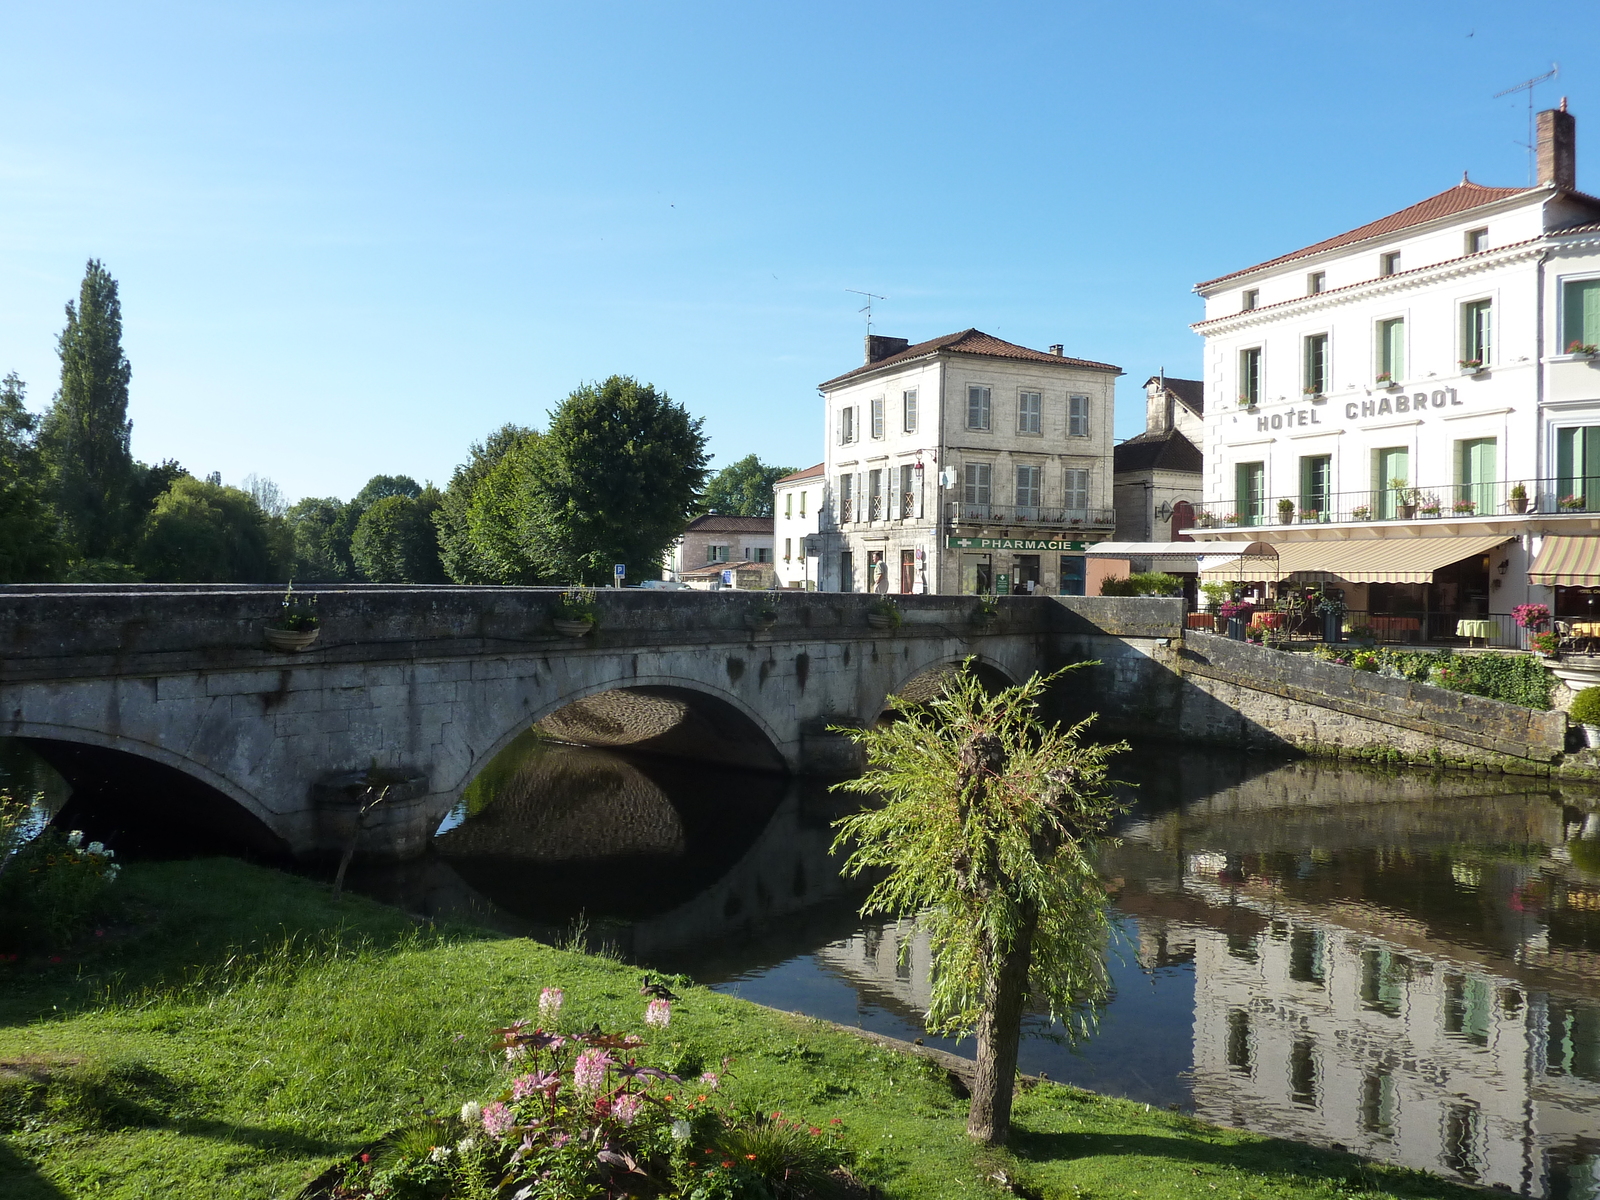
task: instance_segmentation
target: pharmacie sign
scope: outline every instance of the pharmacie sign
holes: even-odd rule
[[[1421,420],[1428,411],[1465,405],[1455,388],[1444,388],[1426,392],[1382,396],[1344,403],[1343,412],[1346,421],[1359,422],[1402,414],[1410,414]],[[1270,432],[1288,428],[1302,428],[1322,425],[1321,412],[1317,407],[1292,408],[1280,413],[1256,416],[1257,432]]]
[[[1086,550],[1088,543],[1084,541],[1071,541],[1040,539],[1005,538],[948,537],[947,548],[974,550],[1006,550],[1029,551],[1079,552]]]

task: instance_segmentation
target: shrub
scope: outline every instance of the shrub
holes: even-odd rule
[[[1167,596],[1181,593],[1182,583],[1177,577],[1161,572],[1137,572],[1124,579],[1109,578],[1101,582],[1101,596]]]
[[[1570,719],[1579,724],[1600,725],[1600,686],[1590,686],[1579,691],[1573,701],[1569,710]]]
[[[1551,676],[1537,656],[1530,654],[1456,654],[1451,651],[1402,651],[1388,648],[1370,651],[1320,646],[1312,651],[1316,658],[1375,672],[1389,677],[1406,679],[1538,710],[1550,709]]]
[[[81,832],[65,835],[48,828],[10,857],[0,872],[0,909],[7,917],[0,925],[0,950],[11,951],[58,949],[79,933],[100,910],[104,893],[119,871],[112,852],[96,841],[83,848]]]

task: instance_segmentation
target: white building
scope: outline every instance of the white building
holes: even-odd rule
[[[826,472],[824,462],[780,478],[774,484],[774,542],[775,564],[779,587],[817,590],[819,563],[816,535],[824,502]]]
[[[772,517],[751,517],[708,514],[691,521],[674,545],[662,578],[677,582],[697,582],[683,577],[686,572],[695,571],[697,578],[705,575],[705,568],[717,566],[730,569],[743,564],[772,566],[773,560],[774,521]],[[712,581],[700,580],[707,587],[712,587]]]
[[[1280,555],[1270,579],[1343,583],[1351,608],[1420,623],[1428,637],[1453,636],[1460,618],[1504,617],[1518,602],[1539,601],[1586,612],[1594,595],[1575,590],[1558,598],[1546,584],[1600,584],[1600,362],[1591,351],[1600,340],[1600,200],[1576,191],[1573,119],[1563,108],[1538,114],[1538,185],[1490,188],[1466,180],[1407,209],[1292,253],[1198,284],[1206,318],[1194,327],[1204,338],[1206,495],[1195,536],[1272,543]],[[1500,619],[1501,640],[1515,633]]]
[[[1081,594],[1086,547],[1112,530],[1111,436],[1116,366],[1064,356],[1061,345],[1042,353],[970,329],[912,346],[904,339],[868,335],[864,365],[820,385],[825,402],[828,498],[819,534],[821,590],[898,593],[1061,592]]]

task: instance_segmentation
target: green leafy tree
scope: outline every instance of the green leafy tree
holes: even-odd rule
[[[351,542],[352,557],[358,571],[369,581],[384,583],[438,583],[445,582],[433,517],[439,503],[439,491],[429,486],[414,498],[394,493],[378,499],[363,512]]]
[[[413,499],[420,497],[424,489],[413,479],[408,476],[374,475],[351,502],[352,506],[363,512],[379,500],[390,497],[398,496]]]
[[[350,551],[351,527],[347,517],[347,504],[336,498],[303,498],[284,513],[292,538],[292,578],[301,582],[342,582],[356,578]]]
[[[665,394],[625,376],[612,376],[603,382],[579,387],[557,408],[531,459],[527,490],[527,547],[548,578],[593,584],[610,581],[613,563],[627,563],[630,579],[657,577],[664,554],[697,508],[706,473],[707,455],[703,424]]]
[[[57,515],[46,500],[44,467],[36,443],[37,419],[25,408],[25,386],[14,372],[0,381],[0,583],[41,582],[57,579],[67,557]]]
[[[1066,729],[1045,726],[1038,705],[1062,672],[989,694],[971,671],[954,673],[941,695],[925,705],[890,698],[905,718],[873,729],[845,730],[867,752],[867,772],[838,786],[882,802],[838,823],[834,851],[849,850],[844,873],[884,872],[860,911],[916,918],[931,942],[929,1030],[954,1034],[977,1033],[977,1060],[967,1127],[970,1136],[997,1145],[1008,1135],[1022,1017],[1030,1003],[1044,1002],[1070,1038],[1083,1036],[1109,992],[1104,957],[1109,928],[1106,890],[1096,868],[1096,844],[1122,805],[1107,789],[1105,762],[1127,746],[1085,743],[1087,721]]]
[[[713,476],[705,488],[703,506],[708,513],[756,517],[774,516],[773,486],[778,479],[793,472],[798,468],[765,465],[752,454],[723,468]]]
[[[479,581],[508,585],[531,585],[539,582],[542,574],[536,548],[540,545],[539,523],[534,519],[536,500],[530,497],[535,459],[540,450],[538,434],[529,434],[504,454],[476,485],[466,516],[471,549],[485,576]]]
[[[493,556],[486,555],[474,540],[472,512],[478,487],[506,456],[526,440],[538,437],[533,431],[507,423],[480,443],[473,443],[466,462],[456,467],[434,515],[443,569],[451,582],[467,584],[522,582],[518,579],[507,579],[502,567]]]
[[[205,583],[236,582],[270,582],[283,577],[285,564],[274,559],[275,540],[270,521],[245,491],[185,475],[178,478],[158,500],[145,522],[134,556],[136,566],[150,581]]]
[[[40,442],[51,472],[53,496],[78,555],[90,559],[115,559],[125,555],[131,533],[128,504],[134,467],[129,448],[131,424],[127,417],[128,391],[131,369],[121,346],[122,326],[117,284],[98,260],[89,260],[77,303],[66,305],[67,324],[57,340],[62,373],[60,387],[40,429]]]

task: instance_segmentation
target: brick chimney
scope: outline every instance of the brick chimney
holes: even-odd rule
[[[1553,185],[1560,191],[1576,191],[1575,146],[1575,119],[1567,111],[1567,101],[1563,96],[1558,109],[1541,111],[1537,115],[1537,136],[1536,141],[1538,182],[1541,186]]]
[[[908,339],[868,334],[865,339],[865,365],[871,365],[908,348],[909,344]]]
[[[1063,344],[1051,344],[1048,349],[1051,355],[1059,357],[1064,356],[1064,348]]]

